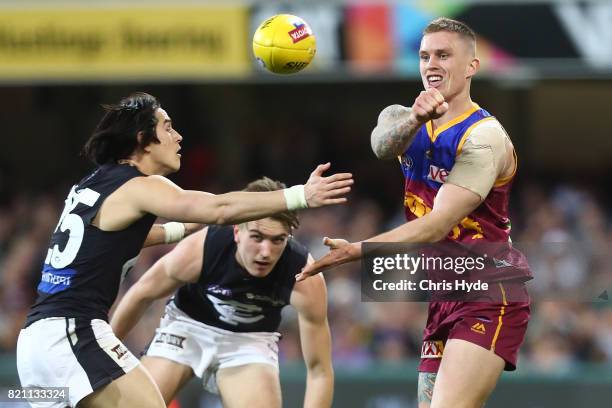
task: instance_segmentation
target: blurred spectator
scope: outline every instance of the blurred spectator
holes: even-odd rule
[[[549,194],[536,183],[517,189],[514,204],[518,220],[514,224],[513,238],[517,242],[540,244],[528,257],[538,279],[531,284],[534,293],[542,289],[571,291],[591,285],[594,294],[612,286],[612,274],[610,269],[612,234],[610,215],[591,192],[568,185],[553,186]],[[360,367],[377,360],[393,363],[419,358],[422,332],[426,317],[426,303],[387,303],[361,302],[359,264],[348,264],[326,273],[329,301],[329,318],[332,332],[334,364]],[[17,336],[34,296],[49,236],[57,221],[63,202],[54,195],[17,193],[0,205],[0,350],[14,352]],[[602,301],[598,306],[581,299],[570,302],[566,299],[556,302],[542,301],[535,295],[533,314],[520,362],[548,373],[564,373],[579,362],[612,362],[612,308]],[[373,196],[367,197],[354,193],[347,205],[315,210],[301,215],[301,226],[296,232],[296,238],[307,246],[315,257],[321,257],[327,250],[322,244],[322,237],[327,236],[358,240],[403,222],[401,211],[385,212]],[[302,361],[296,315],[287,309],[281,329],[280,356],[283,361]],[[150,340],[162,312],[164,302],[158,302],[125,341],[135,353],[139,353]],[[122,287],[122,291],[172,247],[160,246],[143,251],[135,268]],[[288,160],[282,154],[269,150],[270,160]],[[189,183],[198,183],[197,178],[192,178]]]

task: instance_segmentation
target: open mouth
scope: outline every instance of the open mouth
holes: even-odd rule
[[[440,75],[434,74],[436,75],[429,75],[425,78],[427,78],[428,85],[435,88],[441,84],[443,77]]]
[[[258,266],[262,268],[265,268],[269,266],[270,264],[269,262],[259,261],[254,261],[254,263]]]

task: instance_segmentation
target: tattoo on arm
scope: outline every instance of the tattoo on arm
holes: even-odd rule
[[[432,399],[435,381],[437,373],[420,372],[418,379],[418,400],[419,404],[424,404],[422,403],[430,404]]]
[[[391,105],[386,108],[380,113],[377,126],[372,132],[371,137],[371,143],[373,151],[379,159],[390,159],[401,155],[409,145],[420,124],[415,124],[410,118],[411,109],[400,105]]]

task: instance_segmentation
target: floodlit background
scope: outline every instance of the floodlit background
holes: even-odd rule
[[[92,167],[78,153],[101,116],[100,104],[114,102],[134,91],[146,91],[159,97],[183,137],[183,168],[171,178],[183,187],[219,193],[242,188],[249,181],[264,175],[292,184],[304,182],[315,164],[331,160],[333,171],[352,171],[357,182],[346,206],[304,212],[296,236],[317,258],[326,252],[320,243],[323,236],[360,240],[402,223],[403,179],[397,162],[378,161],[370,150],[369,136],[381,109],[395,103],[410,105],[421,89],[417,55],[420,33],[429,20],[442,15],[466,21],[477,33],[482,69],[472,85],[472,99],[500,119],[512,137],[520,160],[511,203],[513,241],[527,243],[557,242],[581,250],[578,257],[555,251],[539,253],[529,259],[548,290],[584,285],[596,275],[603,296],[579,301],[536,301],[517,372],[504,374],[487,407],[605,407],[612,399],[612,309],[604,291],[612,295],[612,196],[609,179],[612,174],[612,4],[608,1],[387,1],[352,2],[204,1],[164,2],[150,1],[110,2],[0,1],[0,340],[0,386],[18,385],[15,363],[15,341],[34,296],[47,244],[70,186]],[[416,407],[416,366],[426,314],[425,303],[361,303],[358,264],[326,272],[337,384],[334,406],[378,408]],[[251,35],[262,20],[281,11],[305,18],[317,36],[318,50],[314,63],[302,73],[282,78],[257,69],[251,54]],[[280,344],[285,407],[300,406],[305,381],[295,314],[287,307]],[[126,342],[135,354],[149,342],[164,305],[159,301]],[[180,397],[182,407],[210,407],[216,404],[193,382]],[[171,247],[163,246],[143,251],[137,269],[129,277],[124,290]]]

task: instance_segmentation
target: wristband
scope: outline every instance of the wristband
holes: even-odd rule
[[[178,222],[169,222],[161,225],[165,232],[165,236],[164,241],[166,244],[173,243],[180,241],[184,237],[185,233],[185,224]]]
[[[283,189],[283,192],[285,197],[288,211],[291,211],[308,208],[308,204],[305,197],[305,191],[303,185],[296,185],[289,188]]]

